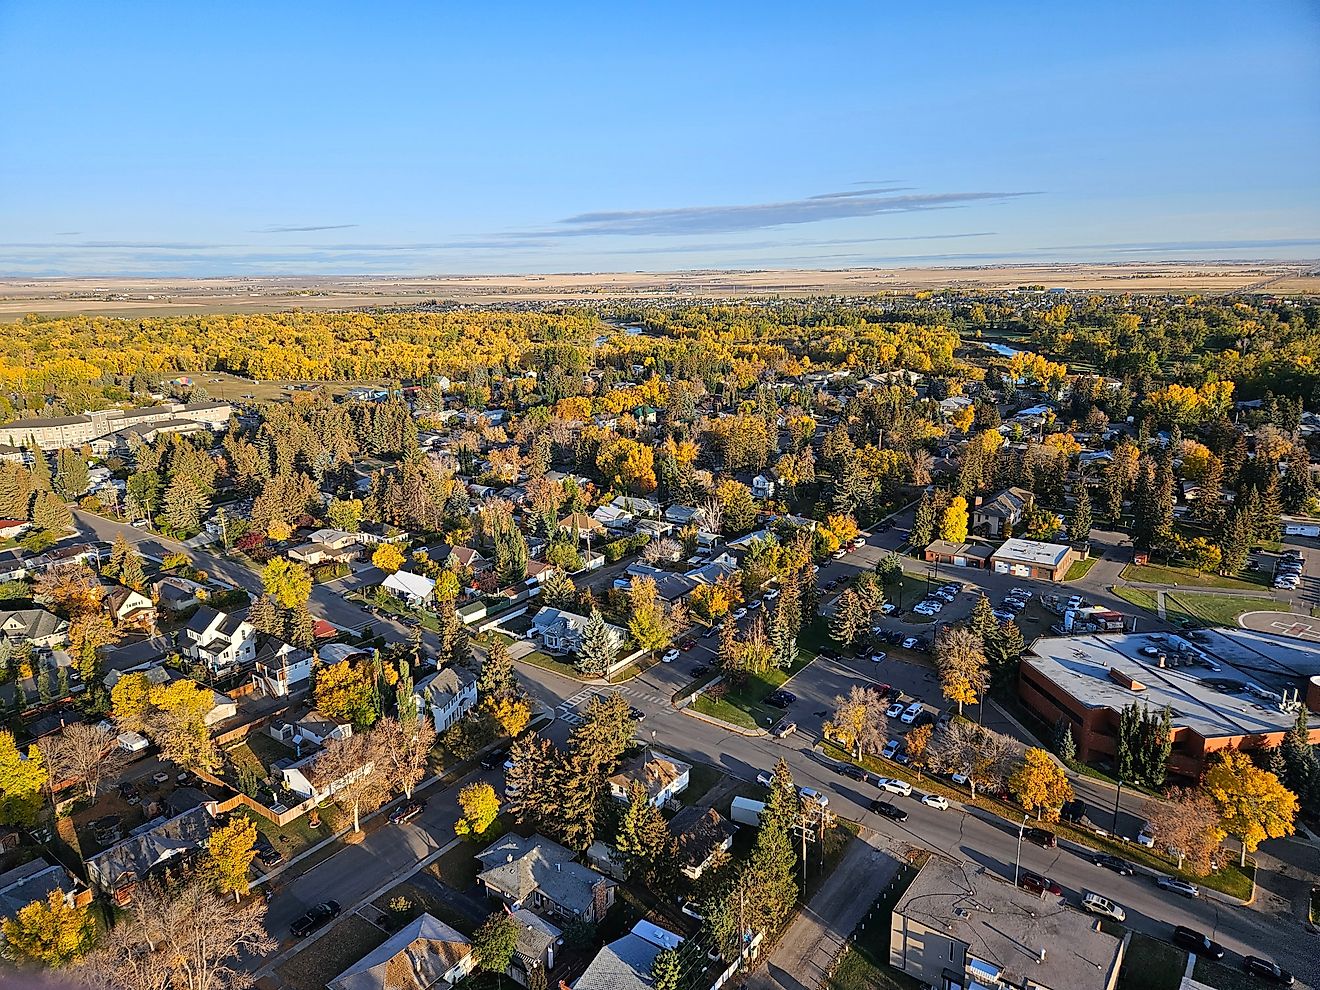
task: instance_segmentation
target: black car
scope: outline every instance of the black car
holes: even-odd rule
[[[508,750],[504,748],[500,748],[490,752],[484,757],[480,761],[481,766],[486,769],[491,770],[502,765],[508,757]]]
[[[906,822],[908,817],[907,813],[888,801],[876,800],[871,803],[871,810],[893,821],[900,823]]]
[[[1060,816],[1064,821],[1073,822],[1079,822],[1084,818],[1087,812],[1086,802],[1081,799],[1074,799],[1064,803],[1060,812]]]
[[[1290,986],[1295,983],[1293,975],[1270,960],[1257,956],[1249,955],[1244,957],[1242,967],[1245,972],[1265,980],[1279,985]]]
[[[291,925],[291,932],[296,937],[302,937],[318,929],[340,914],[341,910],[340,904],[334,900],[329,900],[313,907]]]
[[[1125,860],[1119,857],[1109,854],[1098,854],[1093,857],[1093,864],[1105,867],[1125,876],[1132,875],[1133,871],[1133,866]]]
[[[264,866],[271,867],[279,864],[282,860],[282,856],[266,836],[258,831],[255,843],[256,857]]]
[[[1054,833],[1048,830],[1036,827],[1026,828],[1023,834],[1025,839],[1044,848],[1053,848],[1057,847],[1057,838]]]
[[[634,720],[640,722],[645,720],[646,714],[642,711],[634,707],[630,707],[630,717]]]
[[[710,670],[709,665],[703,664],[698,664],[692,668],[691,674],[695,677],[700,677],[706,675]]]
[[[797,696],[790,692],[781,690],[771,693],[766,699],[766,703],[775,707],[783,709],[786,708],[797,700]]]
[[[392,824],[406,823],[421,814],[426,809],[426,802],[419,799],[413,799],[404,802],[391,813],[388,820]]]
[[[840,768],[840,772],[846,776],[859,781],[864,782],[869,781],[869,775],[863,768],[850,764],[845,764]]]
[[[1222,959],[1225,953],[1224,947],[1197,930],[1184,926],[1179,925],[1174,927],[1172,942],[1176,945],[1198,955],[1217,960]]]

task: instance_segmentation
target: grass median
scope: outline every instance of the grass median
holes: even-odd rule
[[[1254,884],[1254,864],[1250,862],[1244,870],[1233,860],[1218,871],[1202,878],[1178,869],[1175,862],[1139,845],[1074,827],[1069,823],[1060,821],[1047,825],[1057,836],[1096,851],[1110,853],[1157,872],[1183,878],[1243,900],[1250,899]],[[920,777],[908,768],[882,757],[867,755],[858,760],[833,743],[826,742],[821,745],[822,752],[831,759],[860,766],[878,775],[908,781],[916,789],[929,793],[939,794],[967,805],[973,805],[1000,817],[1016,828],[1023,810],[1018,806],[978,792],[974,800],[969,790],[928,774]]]

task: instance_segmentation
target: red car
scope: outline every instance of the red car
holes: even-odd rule
[[[680,644],[680,646],[683,651],[688,651],[692,649],[696,646],[696,640],[689,638],[684,640]]]
[[[1047,893],[1054,896],[1062,895],[1062,887],[1050,878],[1027,871],[1023,871],[1019,878],[1019,886],[1042,897]]]

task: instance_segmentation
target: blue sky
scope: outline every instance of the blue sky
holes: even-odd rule
[[[773,3],[559,4],[146,2],[3,1],[0,20],[0,274],[20,275],[560,272],[1150,259],[1320,258],[1320,4],[1304,0],[1250,3]]]

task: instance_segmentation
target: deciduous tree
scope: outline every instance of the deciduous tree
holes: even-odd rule
[[[415,717],[410,720],[388,718],[381,721],[372,732],[378,742],[387,787],[392,791],[401,791],[410,800],[415,786],[423,780],[429,765],[429,759],[436,735],[433,721],[426,712],[422,717]]]
[[[459,793],[458,800],[463,815],[455,822],[455,831],[458,836],[479,839],[488,831],[498,817],[500,808],[500,801],[491,784],[481,781],[466,785]]]
[[[256,853],[257,830],[255,822],[245,815],[233,814],[225,824],[213,829],[207,843],[207,852],[201,871],[210,881],[219,894],[233,894],[236,904],[249,889],[249,870]]]
[[[1247,754],[1237,750],[1228,750],[1211,765],[1205,776],[1203,786],[1219,806],[1221,829],[1241,841],[1241,865],[1245,866],[1246,852],[1253,851],[1267,838],[1279,838],[1293,833],[1298,804],[1296,796],[1281,784],[1274,774],[1258,769]]]
[[[395,543],[381,543],[373,553],[372,558],[372,564],[385,573],[392,574],[398,571],[404,566],[405,558],[402,550]]]
[[[964,626],[944,626],[936,637],[935,648],[936,660],[944,696],[957,704],[960,716],[964,704],[977,704],[985,690],[987,679],[987,664],[983,641],[973,630]]]
[[[9,961],[19,964],[28,963],[54,968],[66,966],[79,960],[92,949],[96,936],[96,926],[89,907],[74,907],[67,905],[63,890],[52,890],[46,900],[35,901],[20,909],[14,917],[2,919],[0,926],[3,937],[3,954]]]
[[[1022,763],[1008,779],[1008,787],[1025,810],[1036,813],[1037,820],[1057,821],[1062,805],[1073,798],[1073,791],[1065,773],[1053,760],[1047,751],[1035,747],[1027,749]]]
[[[312,588],[312,580],[309,570],[300,564],[281,557],[275,557],[264,568],[262,574],[263,583],[266,593],[285,609],[294,609],[306,605]]]
[[[860,757],[865,752],[879,752],[886,740],[887,724],[884,703],[876,692],[858,685],[852,685],[847,696],[836,696],[834,716],[824,727],[825,734],[836,739],[856,756]]]
[[[1220,825],[1220,807],[1207,791],[1195,788],[1172,788],[1162,800],[1147,801],[1143,812],[1153,831],[1157,844],[1177,857],[1179,869],[1185,869],[1197,876],[1205,876],[1211,872],[1214,858],[1222,846],[1225,834]]]

